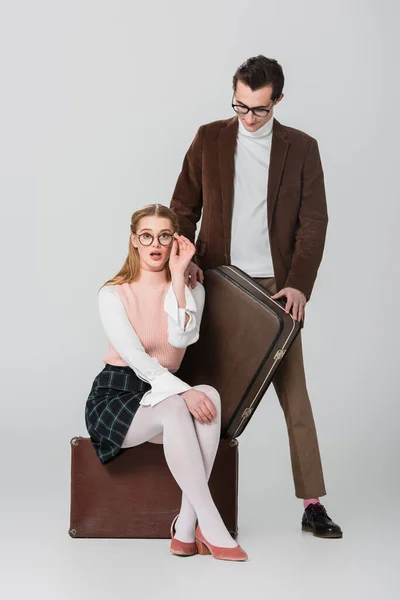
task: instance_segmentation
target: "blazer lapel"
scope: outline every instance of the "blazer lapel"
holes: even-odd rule
[[[274,119],[269,171],[268,179],[267,200],[267,207],[268,229],[271,230],[273,214],[278,194],[279,187],[281,180],[289,143],[286,139],[287,135],[281,124],[275,119]]]
[[[234,117],[228,121],[226,126],[220,131],[219,146],[219,157],[220,179],[222,203],[222,212],[224,233],[225,251],[225,256],[227,263],[230,259],[231,229],[232,222],[234,179],[234,161],[237,141],[238,123],[238,118]]]

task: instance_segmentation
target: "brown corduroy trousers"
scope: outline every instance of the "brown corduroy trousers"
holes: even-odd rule
[[[288,351],[273,379],[273,384],[285,416],[289,440],[291,460],[295,489],[295,493],[298,498],[312,498],[326,495],[318,442],[315,424],[307,388],[303,360],[301,333],[299,333],[296,339]],[[253,278],[270,293],[276,293],[275,278]]]

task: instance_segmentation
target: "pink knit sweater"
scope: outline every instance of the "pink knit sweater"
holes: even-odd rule
[[[164,309],[164,300],[170,284],[166,279],[165,272],[151,272],[142,270],[140,279],[132,283],[126,283],[114,286],[117,293],[123,304],[130,322],[137,334],[147,354],[158,359],[159,363],[173,373],[178,370],[185,353],[186,348],[175,348],[168,343],[168,316]],[[109,350],[103,360],[106,363],[117,366],[127,366],[124,361],[110,343]]]

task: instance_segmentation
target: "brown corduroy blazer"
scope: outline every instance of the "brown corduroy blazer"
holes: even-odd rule
[[[318,147],[316,140],[301,131],[282,125],[274,118],[267,195],[267,218],[271,251],[277,288],[290,287],[301,290],[309,300],[323,254],[328,220],[323,173]],[[238,125],[238,117],[227,120],[221,120],[201,126],[186,154],[171,202],[171,207],[177,215],[180,226],[180,233],[194,242],[197,223],[202,213],[202,221],[196,245],[196,261],[202,269],[231,264],[230,251],[234,182],[234,162]]]

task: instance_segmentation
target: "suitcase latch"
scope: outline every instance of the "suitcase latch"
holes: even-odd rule
[[[249,408],[245,409],[245,410],[242,415],[242,418],[249,418],[251,415],[253,411],[253,409],[252,408]]]
[[[278,360],[282,359],[284,355],[286,352],[286,350],[280,349],[282,350],[278,350],[274,356],[274,360]]]

